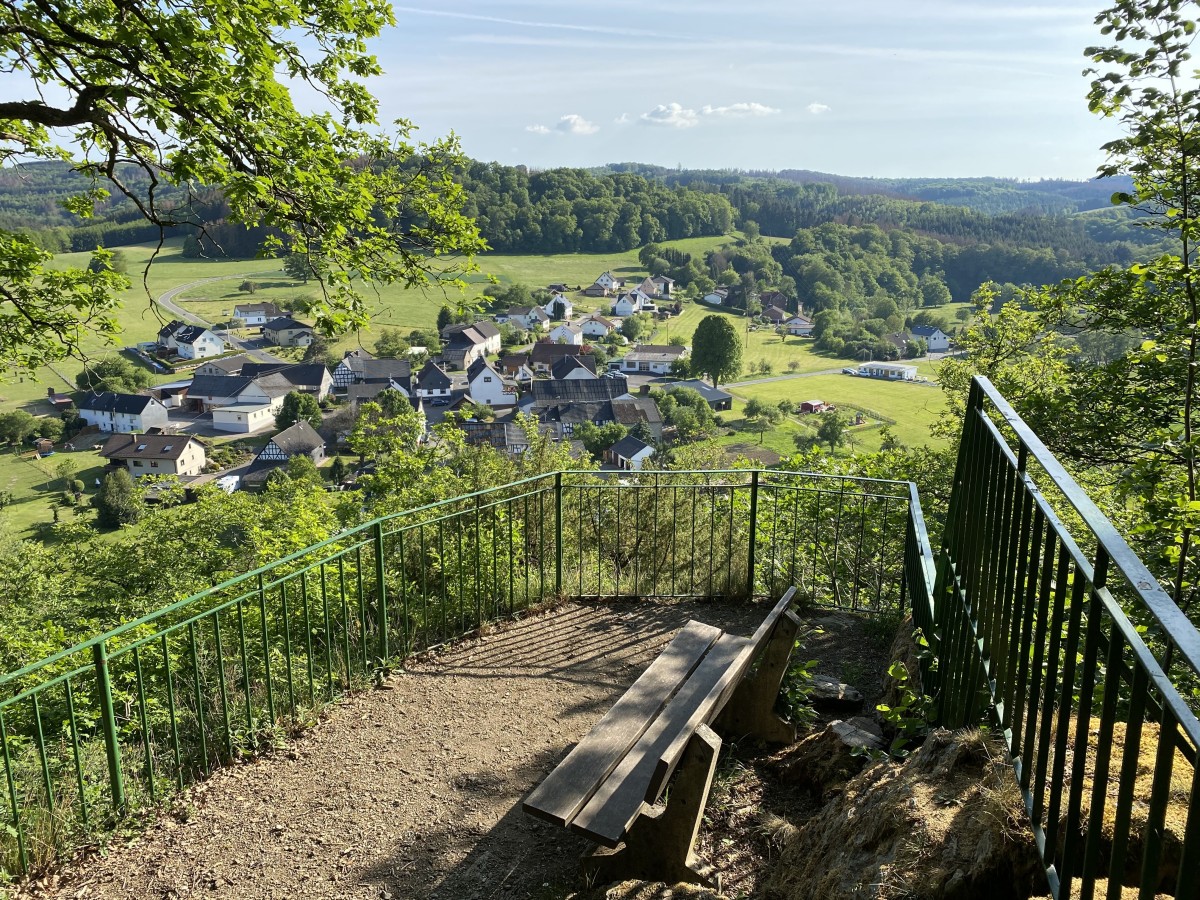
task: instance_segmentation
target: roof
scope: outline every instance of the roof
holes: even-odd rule
[[[234,356],[213,358],[205,361],[203,366],[211,366],[220,370],[228,374],[240,374],[243,366],[251,363],[250,357],[245,354],[239,354]]]
[[[88,396],[78,405],[80,410],[121,414],[141,414],[150,403],[154,402],[152,397],[144,395],[120,394],[108,391]]]
[[[189,388],[189,396],[235,397],[251,384],[253,379],[247,376],[235,375],[203,375],[197,374],[193,378]]]
[[[212,334],[205,326],[197,325],[188,325],[175,331],[173,336],[177,344],[184,344],[189,345],[193,344],[202,337],[205,333]]]
[[[274,436],[271,440],[281,451],[290,456],[300,454],[307,454],[320,447],[324,447],[325,441],[306,421],[302,420]]]
[[[650,280],[656,284],[674,284],[675,280],[665,275],[654,275]]]
[[[482,321],[471,324],[448,325],[442,332],[443,339],[451,346],[476,345],[485,343],[488,339],[501,336],[499,330],[494,323],[487,321]]]
[[[661,425],[663,420],[656,404],[651,398],[643,396],[636,396],[625,399],[613,399],[612,404],[615,421],[628,427],[634,426],[642,422]]]
[[[191,442],[203,447],[195,439],[185,435],[144,434],[140,435],[118,434],[109,439],[100,452],[101,456],[111,459],[132,459],[137,458],[159,460],[178,460]]]
[[[482,357],[476,357],[467,369],[467,377],[468,381],[473,381],[477,375],[486,370],[499,377],[499,372],[489,363]]]
[[[298,386],[320,386],[329,376],[328,369],[321,363],[282,364],[276,363],[248,363],[242,367],[240,375],[255,378],[270,374],[276,374],[285,378],[292,384]]]
[[[632,435],[627,435],[609,447],[609,452],[626,459],[631,459],[647,450],[654,450],[651,446]]]
[[[804,325],[813,325],[812,320],[803,315],[797,314],[789,318],[785,324],[792,325],[790,324],[798,323]]]
[[[938,333],[945,335],[945,332],[936,326],[913,326],[910,330],[912,334],[918,337],[925,338],[931,337]]]
[[[379,394],[391,388],[390,383],[384,382],[373,382],[369,383],[361,383],[349,385],[347,389],[346,398],[352,405],[374,400]]]
[[[646,277],[635,289],[652,294],[656,292],[658,285],[650,277]]]
[[[579,424],[585,422],[605,422],[616,421],[612,408],[612,402],[608,400],[597,400],[595,401],[561,401],[535,409],[539,421]]]
[[[728,288],[722,287],[715,288],[704,296],[716,295],[726,299],[730,292]]]
[[[608,401],[628,393],[627,379],[623,378],[599,378],[595,379],[541,380],[532,382],[531,395],[535,405],[571,402]]]
[[[676,388],[689,388],[698,391],[708,403],[723,402],[732,399],[732,394],[711,386],[699,379],[683,380],[667,386],[664,390],[668,392]]]
[[[255,313],[275,315],[282,315],[282,311],[271,302],[265,301],[261,302],[236,304],[234,308],[234,316],[241,318],[241,313],[251,314]]]
[[[688,351],[686,347],[670,345],[638,345],[626,355],[625,360],[631,360],[653,362],[672,362],[685,356]]]
[[[591,354],[584,356],[563,356],[551,366],[550,374],[553,379],[564,379],[574,371],[582,369],[594,376],[597,375],[595,359]]]
[[[523,306],[518,307],[512,307],[507,312],[508,317],[522,317],[527,316],[533,309],[541,307]]]
[[[582,331],[580,327],[576,325],[564,323],[560,323],[550,332],[553,333],[561,330],[565,330],[574,335],[581,335]]]
[[[161,328],[157,334],[160,339],[165,340],[186,327],[185,323],[180,320],[172,320]]]
[[[592,314],[580,320],[580,327],[588,322],[595,322],[604,326],[610,329],[616,328],[619,323],[602,315],[598,314]]]
[[[763,310],[762,316],[778,321],[785,320],[791,316],[787,311],[777,306],[772,305]]]
[[[534,364],[552,365],[564,356],[570,356],[585,355],[583,346],[572,344],[559,344],[552,341],[540,341],[533,345],[530,355],[530,361]]]
[[[411,358],[376,358],[368,356],[359,357],[346,356],[338,366],[344,365],[357,376],[366,382],[379,381],[386,381],[394,379],[403,381],[411,378]]]
[[[312,330],[313,326],[307,324],[299,321],[290,316],[286,316],[267,323],[261,327],[264,331],[269,330],[273,331],[296,330],[303,329]]]
[[[449,389],[452,384],[452,379],[439,367],[433,361],[428,361],[417,377],[417,386],[423,389]]]
[[[520,367],[529,365],[530,361],[530,353],[510,353],[500,358],[499,364],[502,369],[516,369]]]

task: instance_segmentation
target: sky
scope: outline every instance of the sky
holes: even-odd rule
[[[807,169],[846,175],[886,177],[975,176],[1089,178],[1104,159],[1100,146],[1118,135],[1117,125],[1087,112],[1084,48],[1102,41],[1093,22],[1099,3],[984,0],[459,0],[409,0],[419,5],[394,5],[397,23],[371,45],[386,73],[368,84],[381,101],[381,120],[410,119],[426,141],[454,131],[472,158],[544,168],[632,161],[690,168]]]

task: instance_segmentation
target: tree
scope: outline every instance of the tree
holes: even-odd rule
[[[16,410],[0,414],[0,440],[13,445],[17,448],[30,436],[36,432],[38,427],[38,422],[36,418],[24,410]]]
[[[128,275],[129,266],[127,257],[122,250],[112,250],[105,256],[93,256],[90,260],[87,267],[88,271],[94,274],[106,271],[111,271],[123,276]]]
[[[122,468],[116,470],[105,477],[99,491],[92,499],[92,503],[97,512],[97,521],[100,526],[110,528],[136,524],[142,516],[144,509],[140,490],[126,469]]]
[[[625,318],[621,324],[621,334],[631,341],[636,341],[650,333],[653,328],[653,319],[648,313],[639,312]]]
[[[152,374],[147,370],[135,365],[123,356],[112,355],[86,365],[84,369],[76,375],[75,381],[80,390],[95,392],[111,391],[118,393],[134,393],[155,383]]]
[[[38,419],[38,434],[42,437],[56,443],[62,439],[65,429],[65,423],[61,418],[43,417]]]
[[[714,387],[739,375],[742,367],[742,346],[740,337],[728,316],[713,314],[705,317],[697,327],[692,342],[691,367],[693,371],[708,375]]]
[[[588,453],[597,461],[601,460],[604,451],[623,438],[628,432],[625,426],[615,422],[611,422],[602,426],[597,426],[590,422],[584,422],[575,431],[575,435],[583,444]]]
[[[375,342],[374,347],[377,356],[385,358],[405,358],[411,346],[398,329],[385,328]]]
[[[238,290],[241,292],[248,293],[252,295],[258,290],[259,285],[255,282],[251,280],[245,280],[239,284]]]
[[[346,479],[348,468],[341,456],[335,456],[329,468],[329,477],[331,482],[335,484],[340,484]]]
[[[190,196],[193,184],[219,189],[227,221],[268,233],[265,251],[317,254],[328,267],[316,325],[331,334],[362,326],[367,318],[369,281],[420,285],[473,268],[473,255],[483,246],[474,224],[462,214],[464,193],[455,179],[464,161],[454,138],[422,146],[409,141],[413,126],[401,121],[393,137],[375,130],[377,104],[362,81],[382,71],[366,43],[395,21],[389,5],[366,0],[331,3],[313,0],[269,6],[237,0],[215,4],[186,0],[167,5],[135,0],[121,4],[9,3],[0,10],[0,55],[13,87],[0,104],[0,162],[62,158],[88,181],[83,193],[68,200],[70,211],[87,216],[112,190],[133,200],[140,215],[154,226],[204,225],[177,193],[164,200],[164,184],[179,186]],[[0,365],[6,370],[78,355],[84,337],[118,335],[114,307],[127,282],[111,268],[53,270],[32,237],[5,230],[0,233],[0,298],[17,314],[0,319]],[[323,111],[301,112],[292,101],[291,83],[320,94]]]
[[[832,453],[845,441],[848,426],[845,420],[835,411],[826,411],[820,415],[820,423],[817,429],[817,437],[818,441],[829,445]]]
[[[443,305],[439,310],[436,322],[436,327],[439,334],[449,325],[454,324],[455,320],[454,312],[448,305]]]
[[[289,427],[300,421],[305,421],[314,429],[320,427],[322,420],[321,410],[318,401],[313,395],[296,391],[291,391],[285,397],[279,412],[276,416],[275,421],[276,428],[281,430]]]
[[[744,426],[745,430],[758,434],[762,443],[768,430],[783,420],[783,414],[777,406],[753,397],[746,405],[744,409],[745,422]]]

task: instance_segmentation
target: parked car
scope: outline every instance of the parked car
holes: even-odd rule
[[[854,368],[850,367],[846,367],[841,370],[843,374],[854,375],[858,375],[858,370]]]

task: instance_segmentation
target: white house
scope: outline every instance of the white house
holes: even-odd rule
[[[275,319],[283,317],[285,313],[269,302],[260,302],[258,303],[239,304],[234,307],[233,317],[241,320],[247,326],[260,326]]]
[[[477,358],[472,362],[467,371],[468,391],[471,398],[477,404],[497,407],[514,406],[518,400],[515,387],[508,385],[500,374],[484,358]]]
[[[902,380],[911,381],[917,378],[917,366],[899,363],[879,362],[862,363],[857,369],[860,376],[879,378],[891,380]]]
[[[624,280],[616,277],[610,272],[606,271],[596,278],[595,284],[598,285],[608,291],[615,291],[621,289],[624,285]]]
[[[224,432],[247,434],[274,426],[275,417],[282,406],[282,401],[275,402],[259,403],[247,402],[217,407],[212,410],[213,429]]]
[[[155,427],[165,429],[169,423],[168,409],[163,403],[149,396],[104,392],[87,396],[79,405],[80,417],[89,425],[94,425],[104,432],[144,432]]]
[[[186,324],[175,319],[159,331],[159,345],[174,351],[180,357],[186,359],[199,359],[219,355],[225,352],[225,342],[203,326]]]
[[[450,398],[452,389],[452,379],[439,367],[430,360],[416,377],[416,396],[423,398]]]
[[[589,338],[602,339],[620,328],[619,323],[595,313],[580,320],[579,325],[583,335]]]
[[[620,469],[632,471],[639,471],[655,452],[653,447],[631,435],[627,435],[611,446],[604,454],[606,462]]]
[[[650,279],[657,288],[657,295],[665,300],[671,297],[675,282],[674,279],[664,275],[656,275]]]
[[[498,324],[511,324],[522,329],[534,331],[546,331],[549,327],[550,317],[542,307],[534,306],[532,307],[514,307],[503,313],[496,315],[495,319]]]
[[[198,476],[206,465],[206,453],[204,447],[195,439],[185,435],[143,434],[118,434],[110,438],[99,454],[112,461],[124,462],[131,475],[136,477],[166,474],[181,476]]]
[[[726,288],[717,288],[708,293],[702,298],[704,302],[711,305],[720,306],[727,302],[729,295],[729,290]]]
[[[640,291],[635,289],[620,296],[610,309],[614,316],[625,317],[643,311],[649,311],[654,308],[653,301]]]
[[[936,326],[913,326],[910,330],[914,337],[923,339],[926,343],[929,352],[944,352],[949,350],[950,344],[950,337]]]
[[[620,360],[620,372],[632,373],[670,374],[673,363],[677,360],[685,358],[688,354],[688,348],[672,345],[639,345]]]
[[[784,327],[789,335],[796,336],[810,336],[813,331],[813,321],[802,315],[797,315],[790,318],[784,323]]]
[[[551,378],[555,380],[584,380],[595,379],[599,376],[583,361],[587,357],[572,356],[564,356],[553,365],[550,370]]]
[[[579,326],[563,323],[561,323],[550,331],[549,338],[556,343],[563,343],[582,346],[584,342],[583,333]]]
[[[573,304],[566,294],[556,294],[541,308],[550,319],[569,319],[573,316],[574,312]]]
[[[277,346],[286,347],[307,347],[315,341],[315,334],[311,326],[287,316],[268,321],[262,328],[263,338]]]

